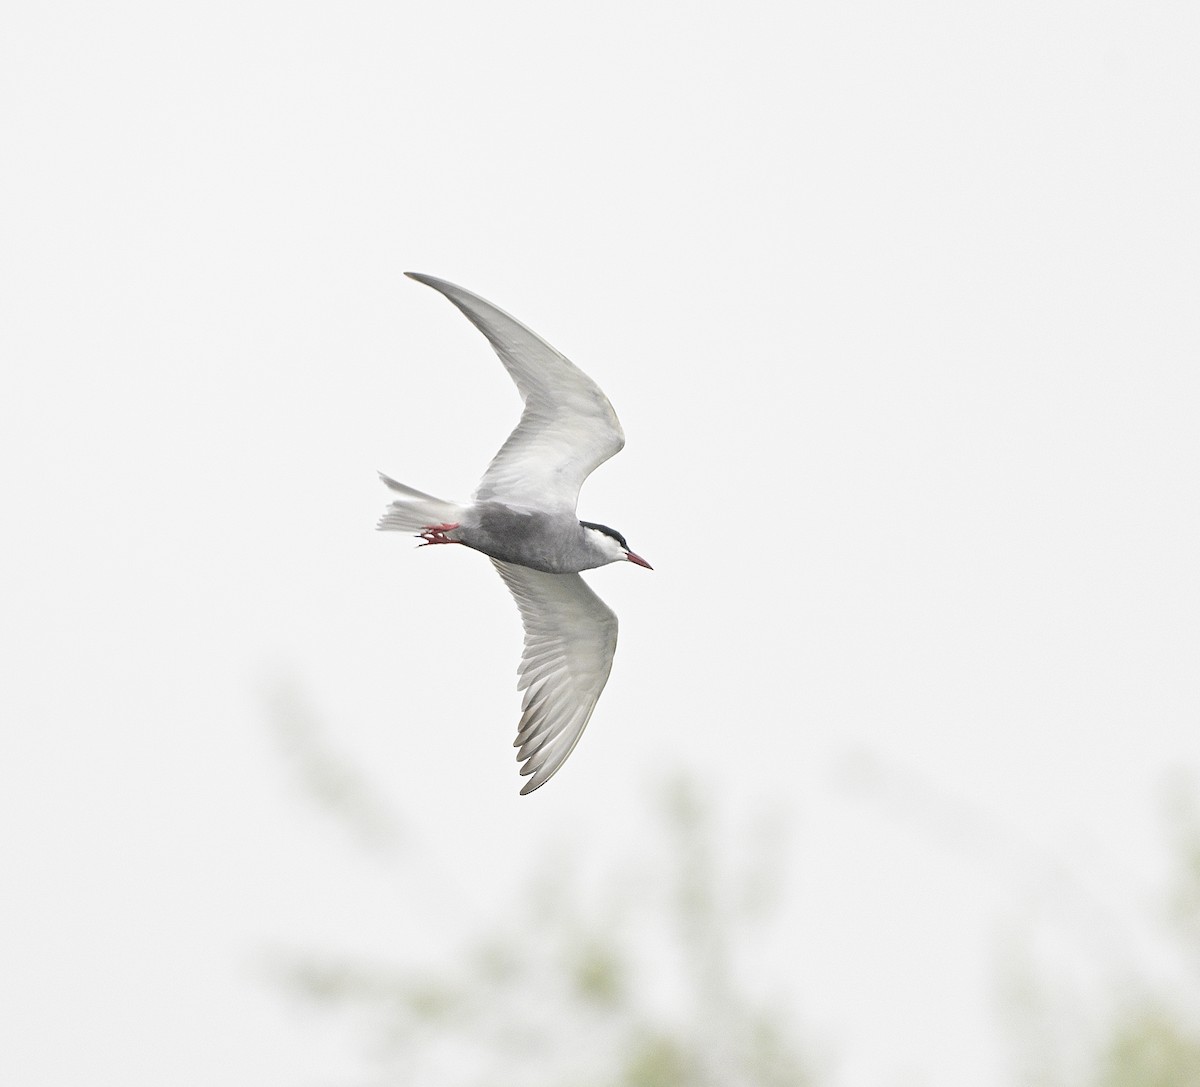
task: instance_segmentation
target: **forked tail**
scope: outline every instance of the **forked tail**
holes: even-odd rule
[[[428,526],[459,522],[462,518],[463,508],[455,503],[442,500],[402,484],[379,472],[381,479],[397,496],[381,517],[377,525],[377,530],[392,530],[418,533]]]

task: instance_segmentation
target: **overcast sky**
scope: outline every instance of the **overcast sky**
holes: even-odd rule
[[[298,1020],[253,970],[262,949],[284,943],[420,954],[504,910],[552,841],[599,865],[635,848],[657,781],[681,769],[696,776],[732,825],[773,804],[791,820],[791,885],[776,971],[806,1028],[828,1044],[837,1085],[1001,1083],[1003,1045],[994,1028],[998,943],[1027,926],[1065,960],[1170,973],[1146,915],[1166,876],[1161,797],[1172,772],[1200,767],[1200,72],[1198,8],[1168,3],[443,4],[10,5],[0,23],[0,484],[3,488],[0,864],[5,874],[0,943],[4,1083],[298,1085],[347,1066],[341,1037]],[[589,577],[623,624],[612,679],[581,745],[547,788],[521,799],[513,752],[520,622],[490,563],[459,548],[421,550],[372,528],[387,498],[375,470],[448,498],[465,498],[518,416],[518,396],[481,336],[405,269],[457,281],[527,322],[598,381],[618,409],[629,443],[584,489],[579,515],[617,527],[656,570],[612,566]],[[268,718],[281,684],[322,719],[331,744],[370,772],[429,879],[401,909],[294,782]]]

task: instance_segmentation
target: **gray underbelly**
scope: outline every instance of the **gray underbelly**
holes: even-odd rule
[[[496,559],[552,573],[576,572],[587,565],[582,546],[582,531],[577,520],[535,511],[522,511],[497,503],[486,503],[474,508],[454,535],[468,546]]]

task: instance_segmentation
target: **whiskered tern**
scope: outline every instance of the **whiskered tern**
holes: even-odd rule
[[[555,775],[580,739],[609,676],[617,641],[617,617],[580,577],[580,572],[623,560],[651,569],[615,528],[577,519],[578,494],[587,475],[622,449],[625,437],[612,405],[596,383],[530,329],[479,296],[446,281],[422,274],[408,273],[409,277],[442,293],[486,337],[514,381],[525,405],[520,421],[488,467],[469,504],[441,500],[381,475],[396,497],[378,522],[378,529],[414,532],[424,545],[460,544],[488,555],[518,605],[524,629],[524,650],[518,670],[523,709],[514,743],[522,775],[530,778],[520,793],[530,793]]]

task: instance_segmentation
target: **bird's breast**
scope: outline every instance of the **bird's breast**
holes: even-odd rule
[[[514,507],[502,503],[484,502],[472,507],[454,534],[462,543],[493,558],[551,573],[574,573],[594,565],[584,543],[579,522],[572,516]]]

